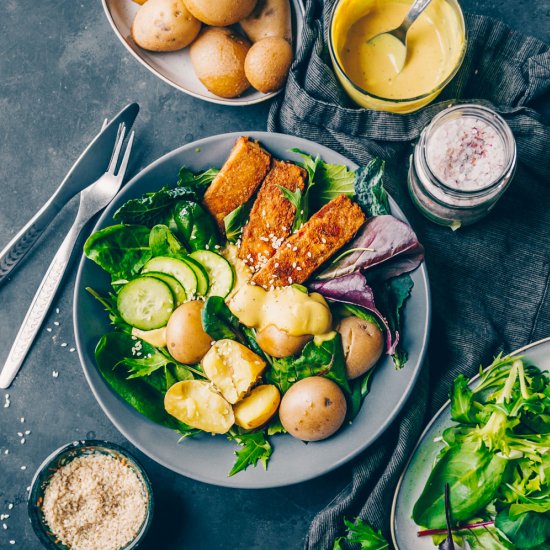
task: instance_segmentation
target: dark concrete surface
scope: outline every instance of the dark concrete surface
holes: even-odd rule
[[[185,143],[217,133],[265,129],[269,104],[240,108],[218,106],[189,97],[158,80],[129,55],[112,32],[98,0],[5,0],[2,4],[0,48],[0,247],[4,246],[14,234],[47,199],[90,138],[96,133],[104,117],[114,114],[127,102],[138,101],[142,109],[135,127],[138,137],[130,169],[130,176],[161,155]],[[157,505],[154,522],[144,549],[301,549],[311,518],[349,481],[349,466],[315,481],[282,489],[250,491],[220,488],[189,480],[153,463],[124,440],[103,413],[90,392],[75,353],[71,309],[76,266],[75,262],[44,326],[13,386],[6,392],[0,390],[0,513],[11,516],[0,523],[0,548],[39,549],[26,515],[26,492],[36,468],[51,451],[70,441],[86,437],[112,440],[134,450],[152,479]],[[75,216],[74,200],[53,224],[27,260],[0,291],[0,365],[4,360],[45,269]],[[463,0],[463,8],[503,19],[515,28],[548,41],[550,28],[550,0]],[[31,431],[23,445],[18,432]],[[10,395],[11,406],[4,409],[5,393]],[[52,369],[59,372],[58,378],[52,377]]]

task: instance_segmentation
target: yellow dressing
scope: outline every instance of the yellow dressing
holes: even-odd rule
[[[453,72],[460,62],[464,46],[464,30],[460,13],[446,0],[434,0],[409,29],[407,36],[407,57],[404,65],[399,72],[400,58],[405,53],[398,40],[387,36],[370,41],[375,36],[399,26],[410,8],[412,0],[341,0],[334,14],[331,31],[333,54],[336,58],[336,72],[345,89],[354,100],[365,107],[400,112],[409,112],[427,103],[439,93],[442,84]],[[408,100],[420,96],[421,100],[392,104],[392,100]],[[356,88],[347,80],[346,76],[354,83]]]
[[[228,303],[230,309],[244,325],[261,330],[268,326],[273,325],[293,336],[297,336],[306,334],[319,335],[329,332],[332,327],[332,318],[330,310],[324,298],[318,293],[307,294],[291,286],[273,289],[268,291],[259,286],[245,285],[238,290],[233,296]]]

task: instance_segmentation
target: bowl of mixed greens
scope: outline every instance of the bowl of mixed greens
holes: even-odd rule
[[[229,133],[189,144],[166,155],[139,173],[104,213],[85,245],[75,291],[74,317],[78,349],[88,383],[107,416],[131,442],[156,461],[177,472],[205,482],[234,487],[274,487],[312,479],[345,463],[375,441],[398,413],[413,388],[425,353],[430,314],[429,294],[422,247],[402,213],[382,187],[384,163],[376,158],[362,168],[327,148],[299,138],[254,131],[245,137]]]
[[[496,550],[550,548],[550,338],[523,348],[508,356],[499,356],[470,381],[462,375],[454,380],[449,401],[426,428],[397,488],[393,506],[392,529],[393,541],[397,548],[492,549]]]

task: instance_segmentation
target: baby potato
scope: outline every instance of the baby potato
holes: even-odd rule
[[[235,341],[228,339],[216,341],[210,348],[204,357],[201,364],[205,374],[213,383],[227,401],[232,404],[236,403],[245,396],[261,375],[266,365],[260,357],[245,346]]]
[[[232,98],[241,95],[250,85],[246,77],[244,68],[245,60],[250,44],[247,39],[238,35],[229,28],[205,28],[190,48],[190,57],[197,76],[207,89],[214,94],[226,98]]]
[[[367,320],[361,319],[355,316],[352,316],[342,319],[337,328],[341,335],[346,364],[347,375],[349,379],[354,379],[362,375],[372,368],[382,355],[384,348],[384,336],[377,324]]]
[[[240,22],[241,27],[253,43],[265,38],[272,36],[283,38],[290,43],[292,42],[292,30],[290,5],[289,0],[258,0],[255,8],[251,14]]]
[[[279,37],[267,37],[255,43],[250,49],[246,56],[244,68],[246,77],[253,87],[263,93],[268,93],[276,91],[283,87],[287,77],[293,58],[293,53],[291,45],[284,39]]]
[[[326,378],[319,376],[313,376],[301,380],[292,385],[282,398],[279,410],[279,417],[284,428],[293,436],[304,441],[316,441],[325,439],[334,434],[341,426],[346,416],[347,406],[344,394],[336,383]]]
[[[236,424],[241,427],[248,430],[254,429],[259,427],[266,423],[277,411],[280,401],[280,393],[276,386],[272,385],[259,385],[252,390],[250,394],[236,404],[233,408]]]
[[[152,345],[156,347],[166,347],[167,345],[166,327],[145,331],[133,326],[131,334]]]
[[[201,24],[187,9],[182,0],[149,0],[142,5],[137,13],[132,25],[131,32],[132,37],[136,44],[145,49],[152,51],[174,51],[184,48],[194,40],[200,31]]]
[[[312,339],[313,335],[307,335],[293,336],[273,325],[269,325],[256,334],[257,343],[264,352],[271,356],[279,358],[286,357],[297,354],[302,350],[306,343]]]
[[[256,5],[256,0],[184,0],[189,11],[199,20],[208,25],[217,26],[227,26],[236,23],[250,14]]]
[[[166,328],[167,347],[170,354],[178,361],[182,363],[191,364],[199,362],[209,350],[211,346],[212,340],[208,334],[204,331],[201,320],[201,311],[204,305],[203,301],[189,301],[179,306],[171,315]]]
[[[164,403],[165,409],[169,414],[188,425],[215,434],[222,434],[227,432],[234,423],[234,415],[230,404],[212,388],[208,382],[196,380],[180,381],[171,386],[165,395]]]

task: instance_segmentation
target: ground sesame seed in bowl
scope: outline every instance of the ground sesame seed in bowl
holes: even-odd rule
[[[144,536],[151,520],[153,507],[151,486],[143,469],[127,451],[111,443],[95,441],[73,442],[57,451],[46,460],[35,475],[29,500],[29,513],[33,527],[44,546],[54,549],[89,550],[117,550],[134,548]]]

